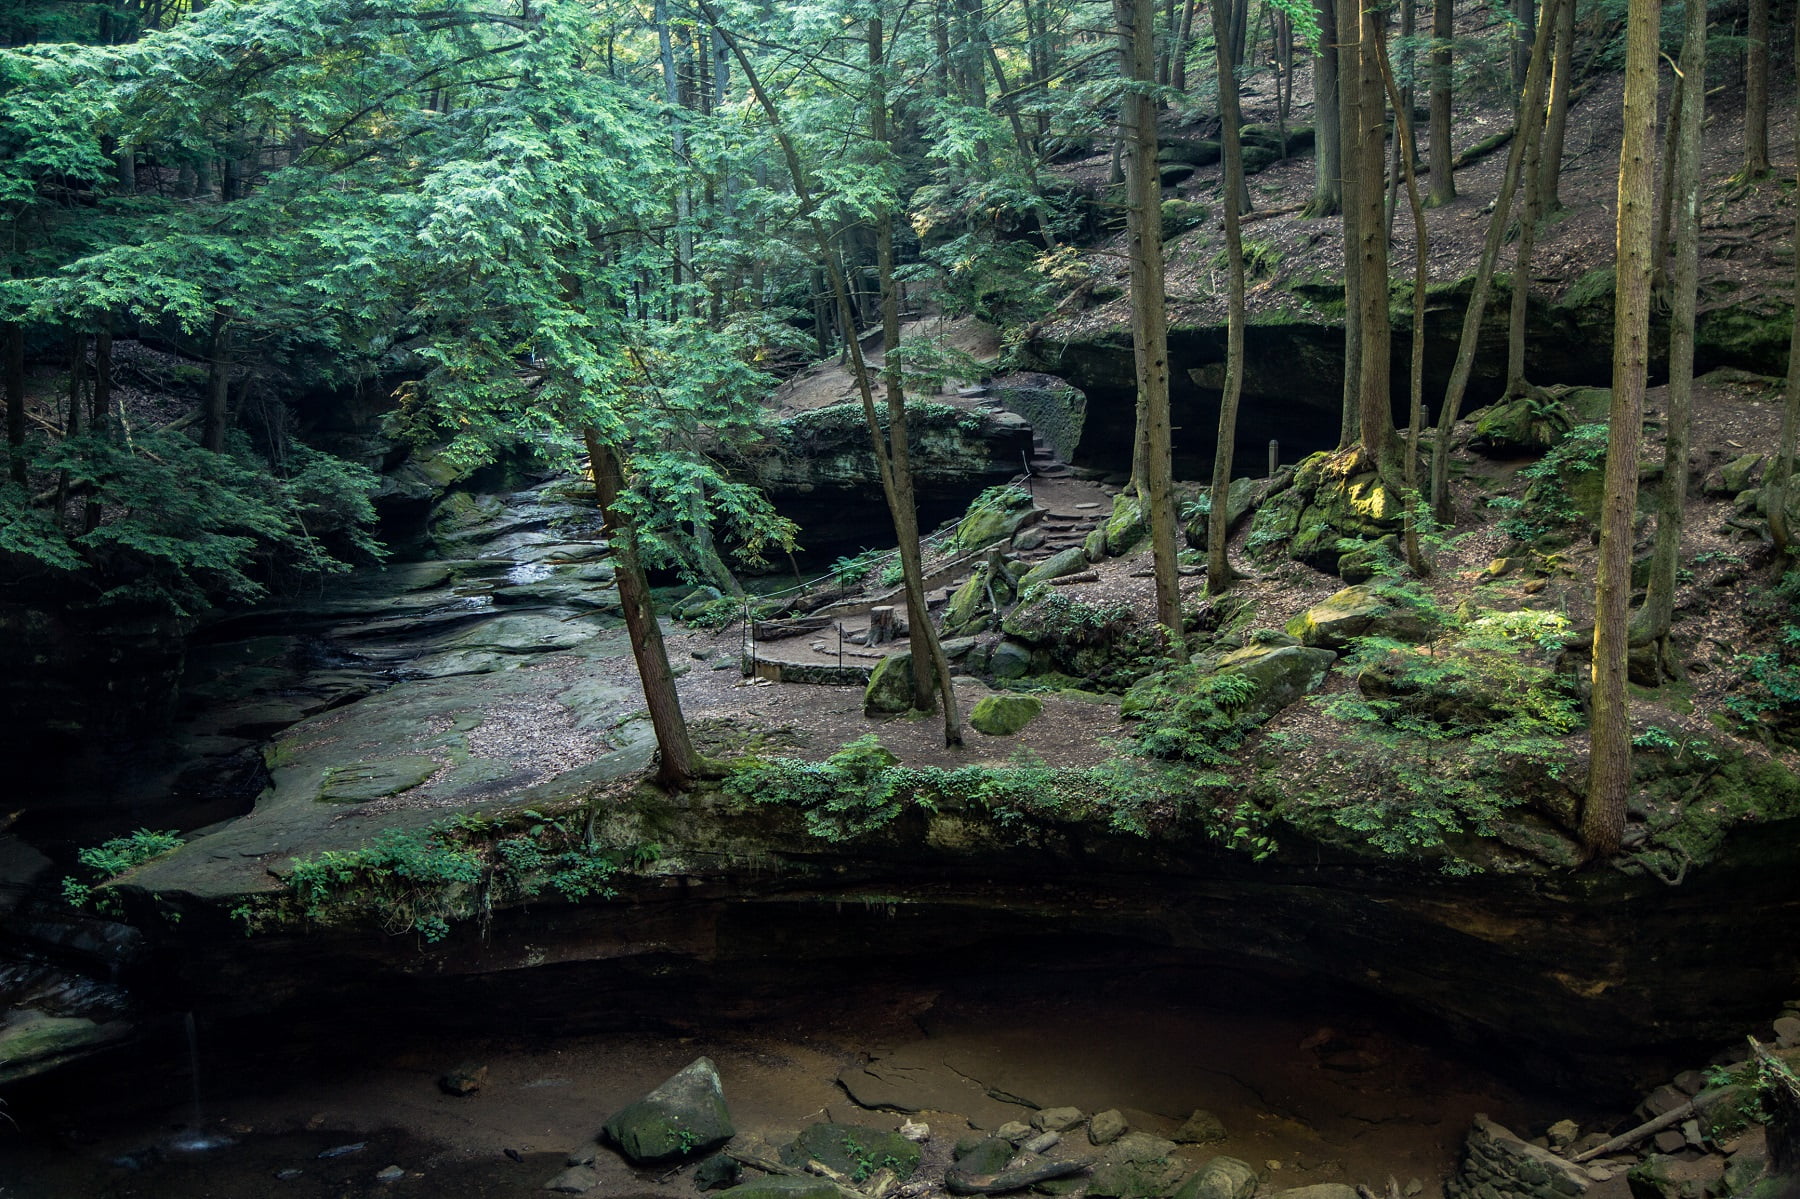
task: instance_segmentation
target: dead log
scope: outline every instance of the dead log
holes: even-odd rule
[[[1736,1094],[1739,1089],[1735,1086],[1727,1086],[1698,1094],[1687,1102],[1570,1159],[1573,1163],[1580,1164],[1628,1146],[1700,1114],[1713,1105]]]

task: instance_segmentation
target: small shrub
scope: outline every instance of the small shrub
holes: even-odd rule
[[[94,893],[100,885],[152,859],[172,851],[185,843],[174,831],[156,832],[144,829],[77,852],[77,860],[89,873],[87,881],[71,876],[65,877],[62,883],[63,899],[73,907],[90,907],[105,914],[118,914],[117,900],[107,893]]]

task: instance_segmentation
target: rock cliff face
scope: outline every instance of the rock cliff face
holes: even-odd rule
[[[1679,888],[1605,872],[1561,877],[1543,872],[1456,879],[1296,842],[1275,862],[1254,863],[1177,831],[1154,841],[1107,831],[1099,821],[1042,822],[1025,829],[977,811],[909,811],[885,830],[836,845],[807,836],[795,811],[695,796],[615,815],[602,828],[608,838],[657,838],[657,861],[615,881],[616,896],[575,906],[554,901],[494,911],[485,929],[460,928],[439,945],[359,933],[244,937],[212,905],[186,903],[173,876],[146,878],[162,906],[187,912],[164,936],[163,954],[184,1001],[214,1012],[318,1009],[384,988],[447,1025],[482,1021],[498,1002],[520,1026],[567,1030],[727,1018],[800,1006],[819,987],[889,968],[949,976],[1096,966],[1112,977],[1156,966],[1234,967],[1271,978],[1323,1006],[1361,995],[1415,1014],[1525,1077],[1595,1093],[1637,1084],[1707,1042],[1725,1038],[1778,1003],[1800,960],[1791,932],[1800,904],[1784,854],[1800,828],[1794,820],[1740,832],[1714,867]]]

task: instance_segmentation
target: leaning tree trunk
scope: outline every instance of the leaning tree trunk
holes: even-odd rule
[[[1677,662],[1667,643],[1672,626],[1674,597],[1688,475],[1688,447],[1692,392],[1698,259],[1700,161],[1704,110],[1706,0],[1686,0],[1687,21],[1680,66],[1681,126],[1675,161],[1674,265],[1671,300],[1668,395],[1665,452],[1655,541],[1640,632],[1631,639],[1656,642],[1663,670],[1672,675]]]
[[[1208,552],[1207,593],[1214,596],[1228,589],[1238,576],[1227,556],[1229,494],[1237,418],[1243,377],[1246,286],[1239,211],[1233,203],[1224,204],[1224,227],[1230,275],[1226,372],[1218,420],[1208,519]],[[1227,18],[1224,8],[1228,0],[1212,0],[1212,17],[1219,72],[1223,167],[1222,196],[1236,195],[1244,180],[1237,87],[1228,57]]]
[[[1542,211],[1547,214],[1559,211],[1563,207],[1559,195],[1560,178],[1566,135],[1568,111],[1571,100],[1573,65],[1575,4],[1560,4],[1555,20],[1549,100],[1540,165],[1541,177],[1540,191]]]
[[[1581,817],[1581,838],[1591,854],[1610,855],[1620,850],[1630,779],[1631,733],[1627,673],[1630,558],[1648,352],[1653,206],[1651,183],[1656,113],[1656,39],[1659,7],[1655,0],[1629,0],[1623,126],[1617,199],[1617,259],[1612,400],[1601,512],[1592,673],[1590,769]]]
[[[589,456],[591,475],[615,566],[615,579],[633,653],[659,749],[658,785],[672,791],[690,783],[698,774],[698,762],[680,704],[661,631],[651,599],[648,580],[639,556],[635,528],[619,502],[626,485],[623,468],[612,446],[605,445],[594,428],[583,430]]]
[[[1143,473],[1137,477],[1138,497],[1151,533],[1158,624],[1164,628],[1170,653],[1179,663],[1187,660],[1180,604],[1173,501],[1166,306],[1162,245],[1155,103],[1150,91],[1154,68],[1153,8],[1151,0],[1114,0],[1126,89],[1123,94],[1124,122],[1130,130],[1127,171],[1128,227],[1133,343],[1142,421]]]

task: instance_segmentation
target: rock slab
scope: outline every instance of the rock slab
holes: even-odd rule
[[[657,1164],[681,1159],[712,1150],[730,1139],[735,1130],[715,1065],[707,1058],[701,1057],[607,1121],[603,1128],[603,1139],[619,1148],[627,1159],[637,1165]]]

